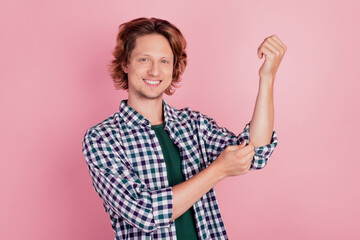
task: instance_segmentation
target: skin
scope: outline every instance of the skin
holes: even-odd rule
[[[173,53],[167,39],[161,35],[157,34],[150,34],[138,38],[136,41],[135,47],[131,53],[129,61],[126,65],[123,66],[123,70],[128,74],[128,105],[148,119],[154,126],[163,122],[162,106],[163,94],[166,89],[171,85],[173,68]],[[147,86],[143,79],[162,81],[157,88]]]
[[[265,55],[265,60],[259,71],[259,89],[251,122],[249,131],[250,135],[250,143],[245,147],[245,141],[240,145],[228,146],[211,165],[190,179],[173,187],[173,212],[171,220],[174,220],[185,212],[197,201],[220,181],[227,177],[241,175],[245,174],[249,171],[253,157],[255,153],[254,148],[270,144],[272,135],[274,119],[273,92],[273,86],[277,70],[287,49],[286,47],[277,36],[273,35],[264,40],[259,47],[257,53],[261,60]],[[173,54],[169,43],[166,38],[158,34],[151,34],[139,37],[136,41],[136,45],[130,56],[128,63],[123,65],[123,69],[128,75],[129,94],[128,99],[128,105],[146,118],[154,125],[164,122],[162,109],[163,93],[171,85],[173,66]],[[161,80],[160,85],[156,87],[151,87],[146,84],[144,79],[155,80]]]
[[[260,69],[259,70],[259,89],[251,122],[249,131],[251,140],[256,148],[262,146],[269,144],[271,141],[274,124],[274,114],[273,91],[274,82],[277,70],[287,49],[283,42],[275,35],[265,38],[258,48],[257,53],[260,60],[265,56],[265,60]]]

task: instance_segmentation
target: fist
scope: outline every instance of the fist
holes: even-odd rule
[[[283,42],[275,35],[271,35],[273,36],[268,37],[262,42],[257,51],[257,55],[261,60],[265,54],[265,60],[263,64],[259,70],[259,74],[260,78],[268,78],[274,80],[276,75],[276,73],[284,55],[287,50],[287,48]]]
[[[217,158],[214,163],[218,168],[218,170],[223,177],[234,176],[245,174],[248,172],[251,166],[252,160],[255,153],[253,143],[251,142],[245,147],[246,142],[245,140],[239,145],[235,145],[226,147],[221,154]]]

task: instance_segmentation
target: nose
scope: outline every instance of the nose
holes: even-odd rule
[[[155,61],[153,61],[148,70],[148,74],[153,76],[157,76],[159,73],[159,64]]]

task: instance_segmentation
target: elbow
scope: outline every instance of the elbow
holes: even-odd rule
[[[107,212],[110,213],[108,214],[117,216],[117,218],[121,219],[129,225],[143,232],[147,233],[151,233],[157,230],[162,226],[157,225],[156,223],[151,215],[151,214],[138,215],[140,211],[137,211],[137,214],[135,213],[131,214],[131,216],[129,211],[127,215],[123,213],[125,212],[120,209],[114,208],[115,207],[110,205],[108,207],[110,211]]]
[[[167,227],[171,224],[171,220],[170,222],[162,222],[161,219],[157,219],[157,215],[149,208],[137,208],[133,210],[129,207],[120,208],[113,205],[112,203],[110,206],[112,212],[116,214],[118,217],[122,219],[130,225],[146,233],[151,233],[165,227]]]

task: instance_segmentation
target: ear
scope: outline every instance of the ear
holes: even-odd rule
[[[128,73],[128,71],[127,64],[123,63],[121,65],[122,70],[126,73]]]

